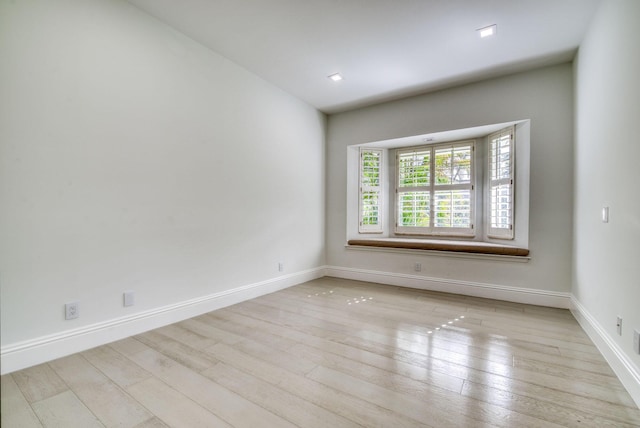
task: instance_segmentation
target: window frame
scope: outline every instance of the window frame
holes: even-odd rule
[[[393,207],[394,213],[394,235],[403,235],[474,238],[476,234],[476,184],[476,140],[472,139],[401,148],[396,149],[395,176],[395,190]],[[436,226],[435,221],[436,208],[434,202],[437,191],[447,191],[464,190],[469,190],[469,228]],[[455,184],[436,184],[436,151],[446,148],[453,150],[458,147],[470,147],[470,170],[469,183]],[[400,158],[403,153],[429,152],[429,185],[400,186]],[[401,226],[399,220],[402,194],[423,192],[429,194],[429,226]]]
[[[453,129],[435,133],[421,134],[354,144],[346,146],[347,171],[346,180],[346,240],[374,238],[378,239],[454,241],[466,242],[470,241],[501,244],[525,248],[530,248],[530,192],[532,152],[531,147],[532,142],[531,119],[520,119],[514,121],[488,124],[474,127]],[[395,234],[395,181],[396,171],[395,152],[399,149],[439,143],[460,141],[476,139],[475,161],[475,177],[476,181],[475,196],[475,237],[461,236]],[[491,134],[512,126],[514,127],[514,183],[513,240],[488,237],[488,218],[487,203],[489,195],[488,190],[488,138]],[[359,152],[362,147],[369,149],[379,149],[383,150],[382,179],[381,218],[382,232],[377,234],[359,232]]]

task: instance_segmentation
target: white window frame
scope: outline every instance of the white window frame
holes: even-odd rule
[[[515,127],[511,126],[491,134],[487,138],[487,190],[485,198],[485,221],[487,228],[487,237],[496,239],[513,240],[515,229],[515,197],[516,193],[515,184]],[[501,149],[505,148],[504,142],[507,142],[508,152],[508,174],[500,173],[500,154],[497,150],[497,144],[501,144]],[[505,194],[499,202],[497,193],[500,189]]]
[[[346,181],[346,240],[371,238],[382,239],[419,239],[458,240],[504,244],[529,249],[531,149],[531,119],[522,119],[516,121],[489,124],[478,127],[454,129],[438,133],[422,134],[346,146],[347,170]],[[396,207],[395,200],[396,163],[395,154],[397,150],[428,145],[430,141],[435,140],[433,144],[460,141],[470,139],[476,139],[475,162],[475,236],[458,236],[407,234],[395,234]],[[513,152],[514,197],[512,239],[489,237],[489,193],[488,138],[493,133],[514,126]],[[359,154],[362,147],[369,149],[379,149],[383,151],[382,177],[381,220],[382,232],[359,232]]]
[[[383,150],[361,147],[359,153],[359,192],[358,199],[359,203],[358,208],[358,229],[359,233],[383,233],[384,218],[383,217],[383,180],[385,180],[383,162]],[[368,153],[373,153],[377,155],[378,159],[378,181],[377,186],[371,184],[365,177],[365,160]],[[370,201],[365,201],[365,195],[372,194],[378,195],[376,199],[377,215],[377,224],[371,224],[365,220],[364,212],[366,207],[371,205]]]
[[[476,163],[475,140],[460,141],[397,149],[396,154],[395,193],[394,211],[395,215],[395,235],[449,236],[467,237],[471,238],[475,237],[475,202],[476,198],[475,171]],[[435,223],[435,206],[433,202],[437,191],[454,191],[456,190],[466,190],[470,191],[469,210],[469,219],[470,223],[468,228],[452,227],[438,227]],[[455,149],[457,147],[471,147],[471,159],[469,183],[459,184],[435,184],[436,168],[436,159],[435,152],[440,149],[447,148]],[[430,152],[429,185],[406,186],[400,187],[400,156],[409,153],[418,153],[421,152]],[[402,195],[410,192],[423,192],[429,194],[429,226],[402,226],[399,220]]]

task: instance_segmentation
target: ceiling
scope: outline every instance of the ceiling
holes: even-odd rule
[[[333,113],[541,66],[571,61],[601,0],[179,0],[128,0],[134,5],[250,71],[326,113]],[[497,23],[497,35],[482,40],[475,30]],[[333,83],[327,76],[340,72],[345,80]]]

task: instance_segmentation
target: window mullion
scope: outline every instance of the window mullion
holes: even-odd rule
[[[430,153],[431,151],[430,160],[430,219],[429,226],[430,230],[433,230],[435,223],[434,224],[435,212],[435,206],[434,202],[435,198],[435,169],[436,165],[435,158],[435,153],[433,147],[430,147]]]

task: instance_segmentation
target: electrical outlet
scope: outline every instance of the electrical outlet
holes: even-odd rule
[[[617,325],[616,323],[617,329],[617,334],[621,336],[622,334],[622,317],[619,317],[618,315],[617,320]]]
[[[633,346],[634,351],[638,354],[640,354],[640,331],[636,330],[634,330],[634,348]]]
[[[135,304],[135,292],[133,291],[125,291],[123,294],[123,304],[125,307],[132,306]]]
[[[283,272],[284,270],[284,263],[280,262],[278,264],[278,268],[279,272]]]
[[[422,267],[421,263],[415,263],[414,268],[414,269],[416,272],[420,272],[422,268]]]
[[[68,320],[74,319],[79,317],[79,302],[75,301],[77,302],[70,302],[66,304],[65,305],[65,319]]]

